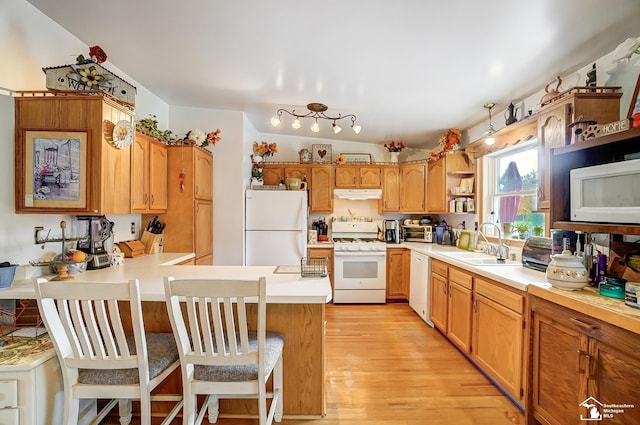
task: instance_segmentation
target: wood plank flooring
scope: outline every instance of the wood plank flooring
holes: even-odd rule
[[[524,425],[523,413],[437,331],[424,323],[406,303],[382,305],[328,305],[326,309],[327,329],[327,415],[323,419],[313,420],[284,419],[281,423],[285,425],[423,425]],[[257,419],[242,419],[220,418],[217,423],[221,425],[257,425]],[[118,424],[109,419],[104,424]],[[182,423],[175,419],[174,424]]]

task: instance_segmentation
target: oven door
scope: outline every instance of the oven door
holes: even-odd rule
[[[334,289],[339,290],[345,289],[352,290],[362,290],[373,289],[378,290],[386,288],[386,252],[341,252],[339,251],[334,253]]]

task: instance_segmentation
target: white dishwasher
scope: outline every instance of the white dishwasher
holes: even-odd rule
[[[410,291],[409,304],[414,311],[428,324],[433,327],[434,326],[430,319],[430,292],[429,288],[430,274],[430,259],[427,255],[411,250],[410,282]]]

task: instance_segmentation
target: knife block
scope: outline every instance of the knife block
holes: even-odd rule
[[[148,254],[159,253],[163,253],[163,238],[164,234],[156,234],[149,232],[145,230],[141,237],[141,241],[144,246],[144,252]]]

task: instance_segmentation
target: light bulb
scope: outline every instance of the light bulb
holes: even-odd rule
[[[273,127],[277,127],[280,123],[280,119],[277,117],[273,117],[271,120],[271,124]]]
[[[320,128],[318,122],[317,124],[317,120],[311,127],[311,131],[315,133],[319,132]]]
[[[291,125],[293,129],[299,129],[301,126],[300,120],[297,118],[296,118]]]
[[[490,136],[485,139],[485,144],[489,145],[493,145],[495,142],[495,138],[492,136]]]
[[[332,127],[333,127],[334,134],[337,134],[341,132],[342,130],[342,128],[334,123],[333,123]]]
[[[352,125],[352,130],[353,130],[355,134],[359,134],[362,128],[360,125]]]

